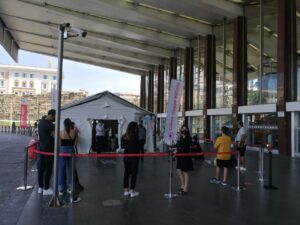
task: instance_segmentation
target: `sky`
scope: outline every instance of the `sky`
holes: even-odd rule
[[[69,60],[63,60],[63,72],[64,76],[62,88],[63,91],[78,91],[79,89],[83,89],[89,92],[89,94],[95,94],[107,90],[111,92],[118,92],[136,94],[140,94],[140,76],[126,73],[90,65],[76,62]],[[21,50],[19,52],[19,62],[17,63],[11,58],[0,44],[0,64],[13,64],[27,66],[44,67],[48,67],[48,62],[50,58],[52,62],[52,68],[57,68],[57,58],[39,54],[29,52]]]

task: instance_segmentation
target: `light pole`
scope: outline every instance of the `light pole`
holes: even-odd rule
[[[55,109],[56,107],[55,127],[55,131],[54,154],[54,163],[53,186],[53,195],[51,200],[50,201],[49,205],[54,207],[63,205],[58,197],[58,181],[57,183],[58,177],[58,151],[60,143],[60,139],[59,134],[60,130],[61,100],[62,79],[63,73],[62,71],[63,67],[63,58],[64,40],[72,37],[76,37],[80,36],[84,37],[88,34],[87,33],[79,29],[75,28],[71,28],[69,23],[64,23],[59,26],[59,34],[58,39],[59,43],[58,50],[58,68],[57,87],[56,102]]]

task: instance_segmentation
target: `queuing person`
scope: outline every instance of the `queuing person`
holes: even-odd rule
[[[38,124],[36,121],[34,124],[33,134],[32,132],[32,137],[35,141],[39,141],[38,128]]]
[[[238,121],[238,127],[239,129],[237,134],[235,138],[235,142],[237,147],[237,151],[241,152],[240,153],[240,170],[242,171],[246,171],[245,161],[245,157],[246,147],[247,146],[246,141],[247,137],[246,130],[243,125],[243,123],[242,121]]]
[[[192,138],[192,140],[191,149],[193,153],[202,153],[202,149],[200,145],[198,140],[198,136],[196,135],[195,134]],[[192,158],[199,160],[204,160],[204,156],[202,155],[198,155],[200,156],[195,156]]]
[[[70,156],[59,156],[59,166],[58,183],[58,187],[59,195],[63,195],[65,190],[70,194],[71,194],[71,190],[73,179],[72,174],[73,176],[72,165],[72,157]],[[72,121],[68,118],[67,117],[64,121],[64,128],[60,133],[60,143],[61,141],[59,152],[62,153],[70,154],[70,155],[75,153],[75,149],[74,146],[76,145],[77,141],[77,133],[75,129],[72,129]],[[65,186],[65,173],[67,176],[67,183],[65,188]],[[77,197],[74,201],[78,202],[81,199]]]
[[[96,144],[97,148],[96,149],[98,153],[101,153],[103,150],[105,146],[105,135],[104,124],[99,121],[98,120],[98,124],[96,126]]]
[[[79,178],[76,166],[75,164],[74,173],[74,182],[75,188],[81,191],[85,189],[84,188],[79,181]],[[71,128],[76,134],[76,140],[77,140],[74,144],[74,149],[76,154],[78,154],[78,151],[77,144],[79,140],[78,137],[79,139],[79,130],[78,128],[72,120],[71,124]]]
[[[188,192],[189,176],[188,171],[192,171],[193,169],[193,164],[192,157],[188,156],[178,156],[177,159],[177,171],[180,181],[179,194],[185,194]],[[180,133],[179,140],[177,144],[177,149],[174,153],[190,153],[191,151],[190,146],[191,148],[192,141],[190,133],[188,127],[185,125],[183,125],[180,130]]]
[[[140,122],[138,128],[138,136],[141,147],[141,152],[139,152],[143,154],[144,152],[144,147],[146,139],[146,129],[142,124],[142,122]],[[141,160],[142,162],[144,157],[142,156],[141,156]]]
[[[133,197],[139,196],[139,192],[135,191],[136,182],[138,170],[139,161],[139,157],[124,157],[124,177],[123,182],[124,192],[124,196],[128,196]],[[126,132],[122,137],[121,142],[121,146],[124,150],[124,154],[140,153],[140,150],[141,146],[139,141],[138,140],[138,126],[136,122],[130,122],[127,127]],[[129,182],[130,180],[130,184],[129,186]]]
[[[230,161],[231,157],[230,153],[231,141],[232,143],[231,138],[228,134],[228,128],[224,125],[221,129],[222,135],[216,139],[214,146],[214,147],[217,151],[218,152],[216,162],[216,171],[215,178],[211,179],[211,183],[221,183],[221,185],[226,186],[227,184],[228,168],[230,165]],[[220,179],[220,176],[221,170],[223,167],[223,180]]]
[[[54,152],[54,128],[55,128],[53,123],[55,119],[55,111],[56,110],[52,109],[48,111],[48,115],[44,119],[40,120],[39,124],[38,124],[39,146],[39,150],[43,152],[52,153]],[[52,195],[54,191],[50,187],[50,181],[52,173],[53,163],[53,156],[39,154],[38,157],[37,168],[38,166],[38,182],[39,186],[38,191],[39,194],[43,193],[43,195]]]

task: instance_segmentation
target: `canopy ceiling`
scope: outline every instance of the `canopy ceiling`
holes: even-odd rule
[[[257,12],[257,1],[219,0],[163,0],[65,0],[0,0],[0,29],[0,42],[16,61],[18,57],[18,49],[55,56],[57,56],[57,45],[58,25],[67,22],[73,26],[89,32],[86,38],[79,37],[66,40],[64,54],[65,58],[81,62],[139,75],[144,75],[156,65],[163,64],[166,59],[176,55],[176,50],[190,46],[192,40],[198,37],[218,32],[218,28],[223,22],[224,17],[230,19],[243,15],[243,4],[251,4],[250,9]],[[257,32],[258,16],[249,17],[249,23],[253,28],[249,34],[249,44],[258,47],[259,40]],[[265,35],[270,40],[266,45],[265,53],[276,59],[273,43],[276,43],[276,35]],[[275,34],[277,29],[272,16],[265,23]],[[253,53],[253,60],[257,59],[257,51],[248,51]],[[222,35],[217,35],[217,43],[222,41]],[[217,61],[220,56],[222,49],[217,54]],[[268,14],[272,15],[272,10],[268,10]],[[273,1],[269,1],[271,9]],[[227,56],[231,57],[229,51]],[[258,15],[253,13],[248,15]]]

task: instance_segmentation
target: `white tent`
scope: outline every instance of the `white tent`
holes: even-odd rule
[[[61,122],[66,118],[70,118],[73,122],[74,121],[79,130],[79,134],[78,151],[81,153],[88,153],[91,147],[92,143],[92,124],[93,120],[118,120],[118,144],[120,143],[120,139],[122,135],[125,131],[129,122],[133,121],[138,122],[147,115],[152,115],[152,113],[141,108],[107,91],[105,91],[78,101],[72,103],[67,105],[63,106],[61,112]],[[154,151],[153,142],[153,131],[152,127],[145,124],[147,129],[146,150],[150,152]],[[146,120],[150,123],[152,121]]]

